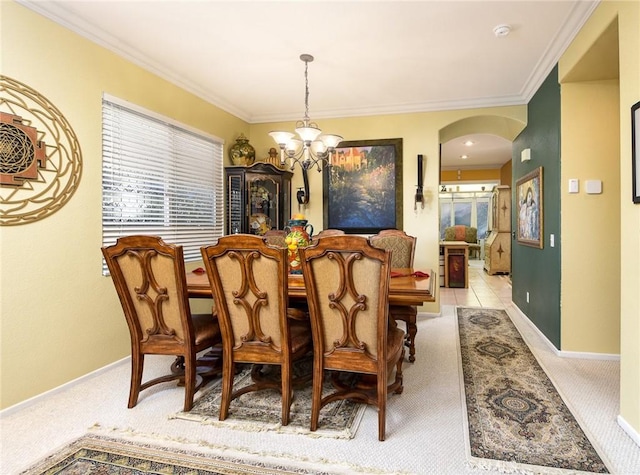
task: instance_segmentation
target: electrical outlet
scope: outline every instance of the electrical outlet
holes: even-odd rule
[[[530,302],[530,298],[528,290],[526,293],[526,302],[528,303]]]

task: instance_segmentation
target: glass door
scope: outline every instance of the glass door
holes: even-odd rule
[[[261,177],[259,178],[250,178],[248,186],[249,222],[249,232],[252,234],[263,235],[273,228],[277,228],[277,224],[279,220],[278,198],[280,191],[279,183],[275,180],[269,177]]]
[[[490,226],[490,214],[489,210],[491,193],[483,192],[448,192],[446,193],[440,193],[439,199],[440,203],[440,238],[443,239],[445,230],[447,227],[455,225],[464,225],[477,228],[478,240],[484,239]]]

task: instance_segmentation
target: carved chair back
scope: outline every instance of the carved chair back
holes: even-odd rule
[[[404,231],[393,229],[382,230],[377,234],[369,238],[373,246],[383,249],[388,249],[392,251],[392,268],[406,268],[413,267],[417,239],[413,236],[407,235]],[[407,339],[407,344],[409,347],[409,362],[415,362],[415,339],[417,332],[417,307],[413,306],[390,306],[390,313],[394,319],[404,321],[406,325]]]
[[[329,228],[331,229],[327,229],[320,231],[315,237],[314,235],[314,239],[317,239],[329,236],[336,236],[343,235],[346,233],[342,230],[337,229],[333,229]]]
[[[389,328],[387,295],[389,289],[391,252],[373,247],[365,237],[345,235],[326,237],[305,248],[299,249],[309,306],[314,347],[314,372],[311,431],[317,429],[320,408],[331,400],[340,399],[354,399],[378,406],[379,414],[379,440],[385,440],[385,410],[388,390],[402,392],[401,364],[404,352],[403,347],[404,332],[396,327]],[[340,389],[329,396],[321,397],[324,370],[330,370],[375,375],[377,382],[372,391],[348,387],[335,380],[335,385]],[[396,365],[396,380],[387,388],[387,375]]]
[[[212,346],[221,340],[217,322],[212,314],[191,315],[186,284],[186,276],[182,247],[166,243],[160,237],[139,235],[119,238],[114,245],[101,248],[119,297],[130,332],[132,351],[132,384],[129,402],[129,408],[136,405],[139,391],[159,382],[183,376],[179,374],[171,375],[160,381],[154,380],[141,385],[143,354],[160,354],[181,356],[185,357],[186,381],[185,410],[190,410],[195,390],[195,356],[197,352]]]
[[[263,236],[269,244],[274,245],[278,247],[286,248],[287,246],[285,240],[287,232],[283,230],[269,230]]]
[[[294,321],[288,309],[288,266],[286,249],[269,245],[262,237],[245,234],[237,234],[220,238],[217,244],[201,248],[204,263],[212,289],[221,329],[223,345],[223,390],[220,419],[226,418],[230,402],[245,392],[271,387],[281,389],[283,396],[282,424],[287,425],[292,397],[292,363],[306,354],[312,347],[307,315],[300,316],[301,322]],[[269,381],[261,378],[257,372],[253,373],[254,385],[248,390],[231,393],[236,363],[247,363],[280,365],[282,377],[280,382]]]
[[[413,267],[416,243],[416,237],[408,235],[403,231],[392,229],[382,230],[377,234],[369,238],[373,246],[382,249],[390,249],[392,253],[391,268],[404,268]]]

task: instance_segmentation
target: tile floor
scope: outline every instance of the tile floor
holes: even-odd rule
[[[510,278],[508,275],[498,275],[491,276],[484,271],[482,260],[473,259],[469,261],[469,288],[440,288],[440,301],[441,305],[500,308],[504,308],[511,304],[512,290]]]

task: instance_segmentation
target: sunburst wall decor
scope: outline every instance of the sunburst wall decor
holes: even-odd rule
[[[82,158],[79,143],[73,129],[59,110],[42,95],[28,86],[6,76],[0,75],[0,226],[25,224],[42,219],[56,212],[68,202],[79,185],[82,169]]]

